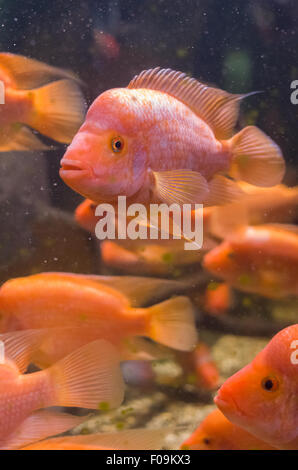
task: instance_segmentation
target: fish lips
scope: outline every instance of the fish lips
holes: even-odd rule
[[[64,180],[80,178],[85,175],[90,174],[90,168],[86,165],[83,164],[79,161],[68,159],[63,158],[61,161],[61,167],[59,173],[62,179]]]

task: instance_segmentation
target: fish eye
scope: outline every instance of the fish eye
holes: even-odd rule
[[[262,387],[265,391],[272,392],[278,390],[279,386],[279,381],[274,377],[265,377],[262,381],[261,383]]]
[[[212,444],[211,443],[211,440],[210,439],[206,437],[207,438],[203,438],[203,444],[208,445]]]
[[[117,153],[121,152],[124,146],[124,142],[122,138],[119,136],[114,138],[113,138],[111,142],[111,145],[113,152]]]

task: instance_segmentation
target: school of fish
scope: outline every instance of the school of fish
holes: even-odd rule
[[[232,311],[239,308],[239,296],[254,294],[269,300],[298,297],[298,189],[282,183],[286,169],[282,151],[272,139],[254,125],[235,132],[241,101],[252,94],[234,95],[199,82],[183,73],[158,67],[140,72],[126,87],[107,90],[97,97],[87,111],[80,80],[74,73],[19,55],[2,52],[0,56],[0,79],[5,88],[5,103],[0,106],[0,151],[52,150],[53,146],[46,143],[45,138],[69,145],[60,163],[60,177],[73,190],[85,198],[73,213],[77,224],[93,236],[100,217],[96,213],[97,204],[108,203],[117,210],[117,196],[126,196],[128,203],[190,205],[192,222],[196,216],[196,204],[203,204],[203,244],[200,250],[184,251],[183,240],[157,238],[153,240],[95,240],[102,262],[112,275],[43,272],[5,280],[0,287],[0,341],[4,355],[0,365],[0,449],[47,450],[145,450],[165,448],[166,435],[176,429],[130,429],[121,431],[58,436],[83,423],[86,417],[67,412],[66,408],[84,408],[97,413],[119,407],[125,398],[124,362],[137,360],[140,366],[130,369],[135,375],[144,373],[150,383],[157,380],[152,364],[154,360],[168,359],[177,363],[182,371],[182,382],[209,394],[216,391],[215,408],[180,445],[180,450],[298,450],[298,325],[292,325],[278,332],[252,362],[223,382],[209,346],[199,338],[202,316],[210,321],[233,321]],[[107,47],[115,60],[119,52],[109,35],[95,31],[94,39],[98,47]],[[200,327],[196,313],[200,311]]]

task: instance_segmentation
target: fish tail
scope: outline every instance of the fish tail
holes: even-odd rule
[[[281,150],[275,142],[258,128],[254,126],[248,126],[232,137],[228,142],[232,152],[232,164],[230,172],[231,176],[257,186],[270,187],[280,183],[285,173],[285,164]]]
[[[77,84],[69,80],[59,80],[30,91],[32,95],[32,102],[33,108],[29,115],[27,124],[38,131],[42,134],[55,140],[62,143],[70,143],[74,135],[78,130],[83,121],[85,110],[85,103],[81,92]]]
[[[118,354],[113,346],[105,340],[97,340],[86,345],[76,350],[48,369],[47,371],[50,375],[51,382],[54,386],[54,390],[55,396],[53,401],[56,406],[70,406],[94,409],[106,409],[116,407],[120,405],[123,399],[124,391],[124,384],[121,373]]]
[[[150,338],[166,346],[183,351],[189,351],[195,348],[198,340],[193,307],[191,301],[186,297],[182,296],[178,296],[148,308],[148,312],[150,316],[150,329],[149,334]]]

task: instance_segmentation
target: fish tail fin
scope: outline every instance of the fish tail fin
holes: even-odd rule
[[[28,92],[33,94],[33,109],[29,116],[28,123],[31,127],[37,130],[41,133],[61,143],[70,143],[75,133],[76,133],[83,121],[85,110],[85,102],[81,92],[77,84],[69,80],[59,80]]]
[[[120,368],[118,353],[112,345],[104,340],[97,340],[86,345],[76,350],[48,369],[50,376],[51,382],[54,386],[55,395],[54,404],[58,406],[78,407],[94,409],[106,409],[116,407],[120,405],[123,399],[124,391],[124,384]]]
[[[150,338],[166,346],[183,351],[188,351],[194,349],[198,340],[195,322],[194,310],[191,302],[187,297],[179,296],[174,298],[170,299],[148,308],[148,312],[150,316],[150,329],[149,334]]]
[[[269,187],[280,183],[283,178],[285,171],[285,163],[280,149],[274,141],[259,129],[254,126],[248,126],[235,135],[228,141],[231,147],[232,155],[232,164],[230,172],[231,176],[237,179],[243,180],[256,186]]]

